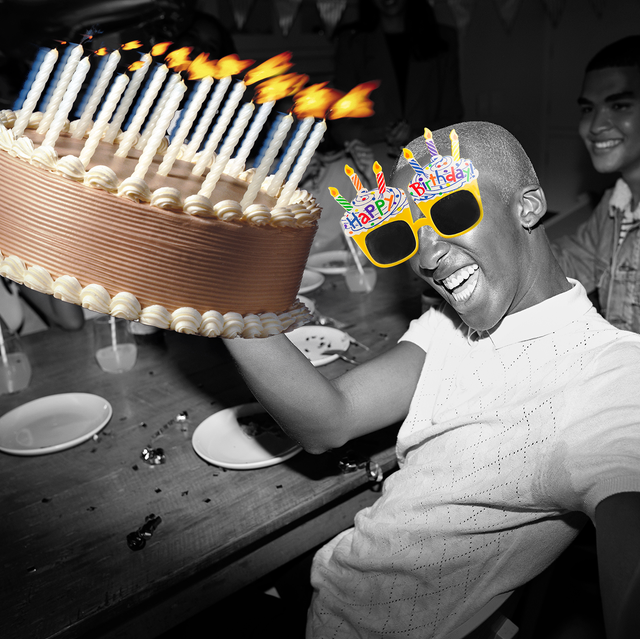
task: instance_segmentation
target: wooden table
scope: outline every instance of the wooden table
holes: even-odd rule
[[[191,447],[191,433],[202,420],[223,408],[252,400],[221,340],[160,332],[157,339],[139,344],[137,363],[131,372],[113,376],[99,370],[91,345],[91,321],[79,333],[53,329],[23,338],[34,371],[29,388],[15,395],[0,397],[0,414],[38,397],[65,392],[96,393],[110,401],[114,411],[110,422],[97,437],[66,451],[31,457],[0,454],[0,635],[1,639],[65,637],[154,637],[326,540],[351,524],[355,513],[378,497],[363,471],[341,475],[338,462],[348,450],[373,458],[388,472],[395,468],[394,444],[397,425],[350,443],[346,448],[315,456],[302,452],[285,463],[257,470],[223,470],[200,459]],[[370,352],[352,345],[349,354],[362,362],[390,347],[420,310],[420,281],[404,266],[379,271],[377,288],[369,295],[348,294],[342,276],[328,276],[321,288],[309,294],[321,312],[350,322],[349,334],[371,347]],[[139,457],[153,433],[183,410],[189,412],[189,434],[171,427],[154,443],[165,450],[166,464],[151,467]],[[143,549],[133,552],[127,545],[126,536],[140,527],[150,513],[163,519]],[[333,378],[352,366],[340,360],[319,369]]]

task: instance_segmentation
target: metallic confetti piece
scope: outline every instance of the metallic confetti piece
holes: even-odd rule
[[[166,463],[166,457],[163,448],[155,448],[145,447],[141,452],[141,457],[147,464],[152,465],[158,465]]]

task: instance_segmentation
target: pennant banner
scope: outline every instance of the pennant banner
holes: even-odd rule
[[[494,0],[499,15],[507,31],[510,32],[516,18],[519,8],[521,4],[521,0]]]
[[[252,6],[254,0],[234,0],[231,2],[236,28],[240,31],[242,31]]]
[[[541,0],[553,26],[555,27],[559,22],[562,14],[564,10],[566,4],[566,0]]]
[[[347,0],[317,0],[316,4],[321,18],[324,24],[328,36],[330,37],[338,24],[345,10],[347,4]]]
[[[298,12],[302,0],[275,0],[276,9],[278,14],[279,25],[283,35],[287,36]]]

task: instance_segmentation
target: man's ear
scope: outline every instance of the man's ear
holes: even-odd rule
[[[522,226],[529,229],[535,226],[541,219],[547,211],[547,206],[546,199],[543,189],[538,185],[531,185],[523,188],[520,192],[518,212],[519,220]]]

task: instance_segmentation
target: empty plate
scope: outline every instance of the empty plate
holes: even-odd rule
[[[27,403],[12,410],[0,417],[0,451],[20,455],[39,455],[68,449],[85,441],[101,430],[108,422],[112,415],[112,407],[108,401],[96,395],[83,393],[65,393],[43,397]]]

